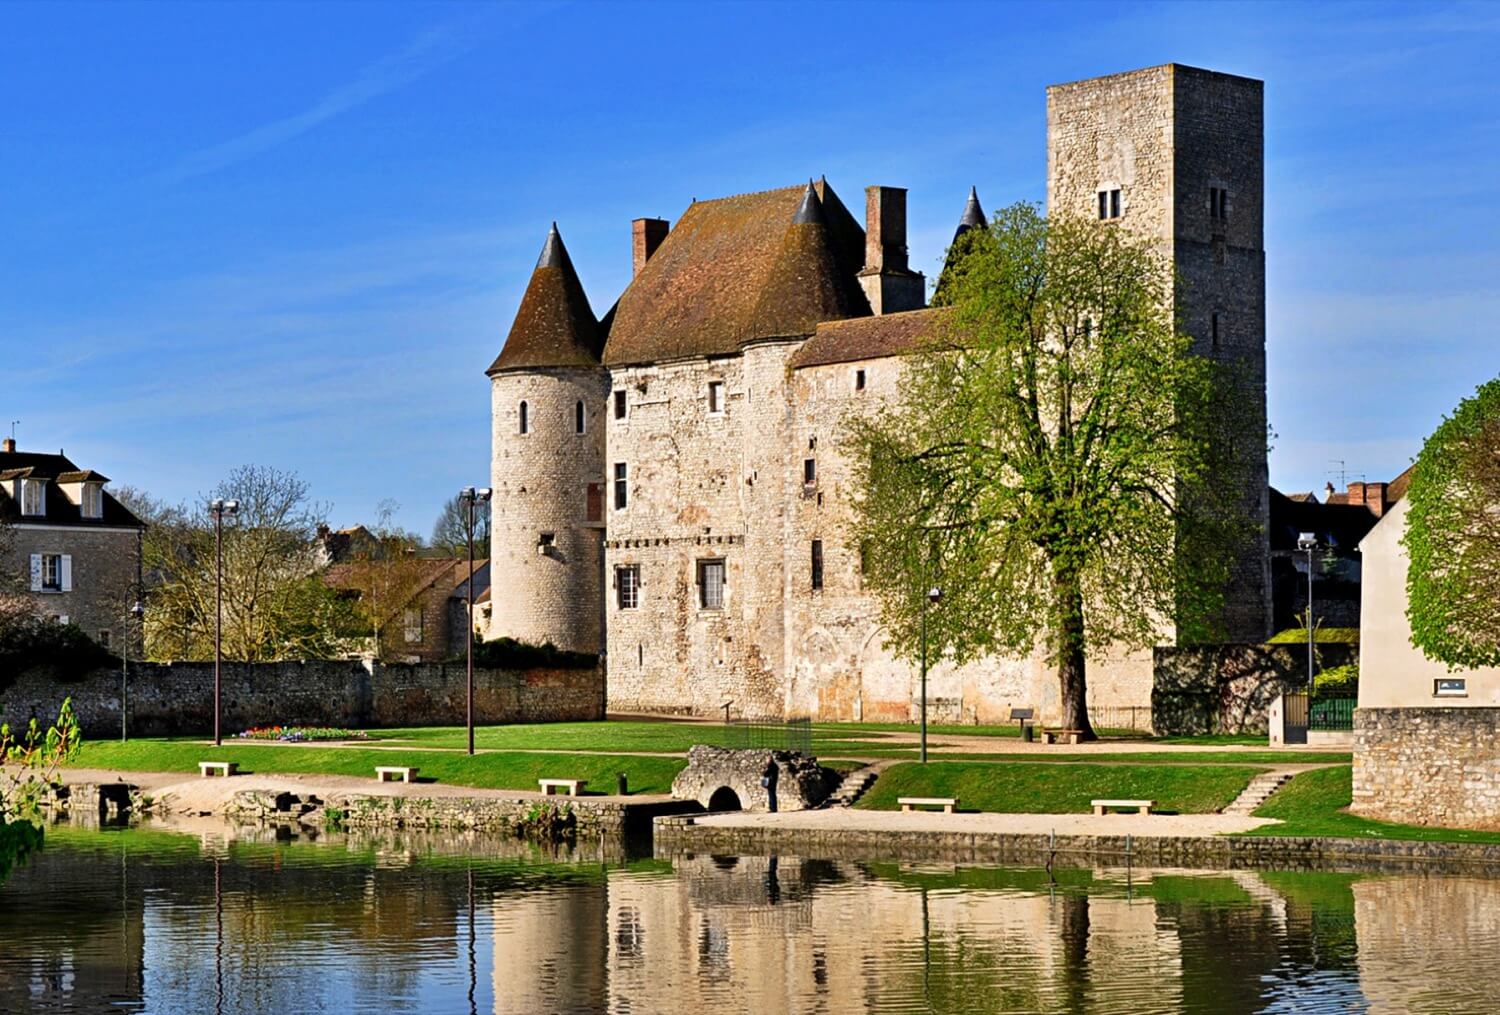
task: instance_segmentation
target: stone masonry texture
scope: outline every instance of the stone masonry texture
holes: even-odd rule
[[[251,726],[296,723],[356,728],[458,725],[465,722],[467,678],[463,664],[366,664],[355,660],[222,665],[223,731],[229,736]],[[476,670],[475,721],[481,724],[598,720],[604,718],[603,676],[597,669]],[[213,730],[213,663],[131,663],[128,687],[130,732],[144,736],[199,734]],[[69,695],[87,737],[118,736],[120,728],[121,672],[110,668],[69,684],[25,675],[0,694],[0,721],[22,726],[33,717],[45,721],[55,718],[62,700]]]
[[[1359,708],[1355,710],[1351,811],[1365,817],[1408,824],[1500,830],[1500,716],[1500,707],[1457,707],[1453,708]]]

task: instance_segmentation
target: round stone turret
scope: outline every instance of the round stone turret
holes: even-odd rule
[[[599,652],[603,646],[604,435],[608,380],[600,361],[603,335],[554,223],[502,351],[487,372],[492,381],[492,473],[491,618],[488,638],[510,637],[532,644],[550,643],[570,651]]]

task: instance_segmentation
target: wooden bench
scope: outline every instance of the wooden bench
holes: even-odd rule
[[[943,812],[947,814],[953,813],[958,803],[957,798],[899,797],[898,802],[902,812],[908,812],[918,808],[927,807],[941,807]]]
[[[539,779],[539,784],[544,795],[553,795],[555,789],[567,789],[567,795],[576,797],[582,794],[583,789],[587,784],[587,780],[553,779]]]
[[[228,761],[200,761],[199,765],[201,777],[209,777],[215,773],[222,777],[228,777],[237,775],[237,763]]]
[[[419,769],[415,767],[391,766],[375,766],[377,780],[381,782],[396,781],[407,783],[412,783]]]
[[[1095,815],[1104,815],[1108,808],[1133,808],[1140,814],[1150,814],[1156,802],[1152,800],[1104,799],[1097,799],[1090,801]]]
[[[1079,744],[1082,731],[1074,729],[1043,729],[1042,734],[1044,743],[1050,745],[1064,740],[1070,744]]]

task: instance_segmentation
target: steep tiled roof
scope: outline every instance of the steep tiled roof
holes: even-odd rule
[[[855,277],[863,262],[864,233],[825,180],[814,185],[824,221],[826,256],[812,250],[807,237],[793,238],[791,227],[807,187],[799,186],[693,203],[621,296],[609,332],[603,360],[613,366],[691,356],[734,353],[744,343],[789,326],[811,331],[810,323],[770,315],[776,303],[798,305],[803,313],[835,303],[851,316],[869,315],[869,305]],[[811,296],[801,291],[809,284],[816,290]]]
[[[802,346],[792,360],[792,368],[798,368],[857,361],[900,355],[913,351],[922,340],[932,335],[944,312],[940,309],[928,308],[901,313],[821,323],[812,338]]]
[[[743,340],[804,336],[812,334],[821,322],[848,318],[853,310],[847,281],[840,276],[820,201],[810,181],[797,210],[786,230],[781,250],[766,280]]]
[[[71,527],[123,527],[144,528],[144,524],[106,490],[102,492],[102,518],[83,518],[80,506],[74,504],[56,487],[59,482],[108,482],[103,476],[90,470],[80,470],[66,455],[13,451],[0,451],[0,484],[0,515],[0,519],[19,524],[65,525]],[[11,495],[8,481],[21,477],[48,481],[44,500],[45,514],[38,516],[21,516],[19,505]]]
[[[1388,484],[1386,492],[1387,500],[1393,503],[1405,497],[1409,487],[1412,473],[1415,465],[1410,466]]]
[[[503,348],[487,372],[491,375],[506,370],[545,367],[589,366],[599,364],[603,341],[602,333],[555,223],[549,233]]]

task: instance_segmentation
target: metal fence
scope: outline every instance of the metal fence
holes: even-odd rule
[[[1115,730],[1150,733],[1152,729],[1152,706],[1103,706],[1089,705],[1088,710],[1090,722],[1096,730]]]
[[[798,751],[807,754],[812,754],[812,723],[809,717],[786,719],[732,718],[724,725],[728,732],[726,746],[744,749],[760,749]]]
[[[1353,713],[1357,701],[1352,698],[1335,698],[1314,701],[1310,708],[1308,728],[1317,731],[1351,731],[1353,727]]]

